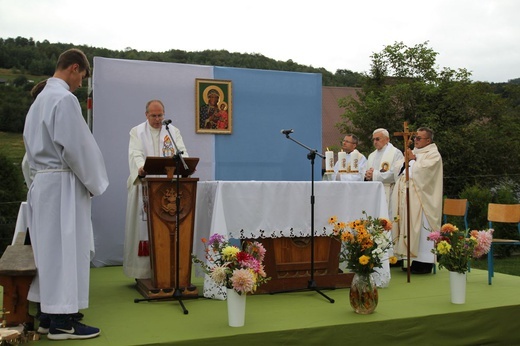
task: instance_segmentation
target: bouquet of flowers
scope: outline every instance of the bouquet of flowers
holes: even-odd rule
[[[443,225],[439,231],[432,231],[428,236],[428,240],[434,241],[434,249],[431,251],[438,256],[439,269],[444,267],[451,271],[461,273],[465,273],[468,269],[468,265],[471,258],[478,258],[485,254],[489,251],[491,245],[493,229],[477,231],[478,230],[467,231],[462,231],[452,224],[448,223]]]
[[[204,272],[209,275],[214,282],[218,285],[222,285],[229,289],[233,289],[240,294],[254,293],[257,287],[268,280],[262,263],[264,259],[266,250],[261,243],[254,241],[250,241],[244,242],[242,249],[230,244],[223,235],[218,234],[214,234],[208,240],[203,237],[202,241],[205,245],[205,261],[201,260],[193,256],[194,263],[199,264]]]
[[[347,268],[356,273],[366,275],[374,272],[376,268],[382,268],[382,263],[386,251],[391,248],[393,244],[390,233],[392,226],[391,221],[385,218],[375,218],[368,216],[348,223],[336,221],[338,217],[334,216],[329,219],[329,223],[334,225],[333,232],[331,236],[339,240],[342,244],[340,252],[340,262],[347,262]],[[394,257],[390,257],[389,260],[393,265],[398,260]],[[364,211],[362,215],[367,215]]]

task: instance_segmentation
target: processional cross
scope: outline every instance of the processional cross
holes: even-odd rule
[[[411,141],[411,137],[417,133],[415,132],[410,132],[408,127],[408,123],[405,121],[403,125],[404,132],[395,132],[393,136],[399,137],[403,137],[404,145],[403,151],[404,155],[405,186],[406,202],[406,224],[407,232],[406,236],[407,252],[407,282],[410,282],[410,272],[411,274],[410,265],[410,212],[409,189],[409,148]]]

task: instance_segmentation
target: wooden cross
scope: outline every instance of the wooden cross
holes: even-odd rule
[[[393,136],[399,137],[403,137],[404,143],[404,150],[403,150],[405,161],[404,171],[405,171],[406,200],[407,218],[406,222],[407,226],[407,279],[410,283],[410,241],[410,212],[409,189],[409,174],[408,170],[409,166],[409,146],[411,141],[411,137],[417,133],[415,132],[410,132],[408,127],[408,123],[405,121],[403,125],[404,131],[402,132],[395,132]]]
[[[402,132],[394,132],[394,136],[399,137],[403,137],[404,144],[403,153],[405,157],[405,165],[406,177],[406,181],[408,181],[408,164],[409,160],[408,158],[409,154],[408,149],[411,143],[411,138],[416,135],[416,132],[410,132],[408,127],[408,123],[405,121],[403,124],[404,131]]]

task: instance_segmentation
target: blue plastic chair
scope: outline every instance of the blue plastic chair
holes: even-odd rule
[[[489,228],[493,228],[493,223],[509,223],[513,224],[516,223],[518,228],[519,238],[517,239],[503,239],[493,238],[490,249],[488,253],[488,284],[491,285],[494,274],[494,263],[493,250],[495,245],[513,245],[520,246],[520,204],[498,204],[490,203],[488,206],[488,216]]]

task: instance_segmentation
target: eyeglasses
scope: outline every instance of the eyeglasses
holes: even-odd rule
[[[355,142],[346,140],[343,140],[339,142],[343,143],[356,144]]]
[[[419,141],[423,139],[429,139],[429,137],[423,137],[417,136],[413,139]]]
[[[164,116],[164,114],[148,114],[149,117],[154,118],[163,118]]]
[[[376,137],[372,138],[372,141],[379,141],[383,138],[379,137]]]

